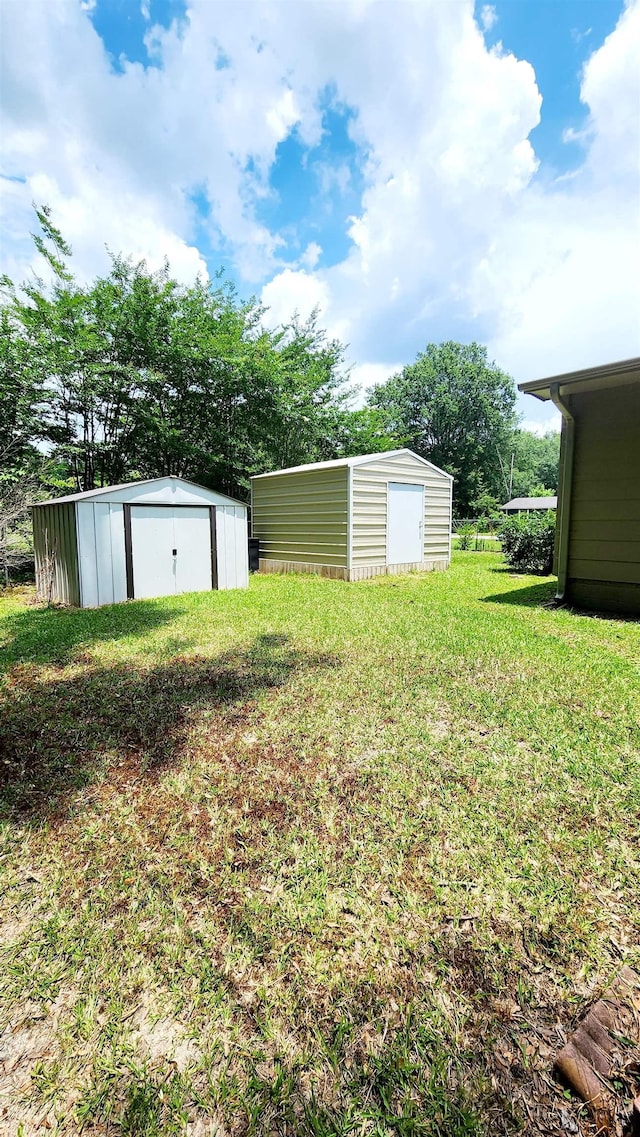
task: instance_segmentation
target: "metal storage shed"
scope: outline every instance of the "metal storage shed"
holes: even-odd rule
[[[382,453],[322,462],[255,476],[251,480],[252,504],[252,534],[260,540],[260,571],[307,571],[351,581],[388,573],[446,568],[450,563],[451,541],[452,477],[406,448]]]
[[[248,587],[247,509],[244,504],[178,477],[170,476],[74,494],[35,505],[32,510],[37,590],[57,601],[81,607],[93,607],[134,598],[156,597],[186,592]]]

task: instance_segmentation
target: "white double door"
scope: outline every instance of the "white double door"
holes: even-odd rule
[[[163,596],[186,592],[212,590],[211,521],[208,507],[135,506],[131,505],[131,553],[133,573],[133,594],[136,599]]]
[[[387,564],[410,564],[423,562],[424,486],[405,483],[388,482],[387,548]]]

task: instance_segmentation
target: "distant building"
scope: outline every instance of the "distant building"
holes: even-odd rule
[[[557,508],[557,496],[544,496],[542,497],[519,497],[511,500],[499,508],[507,514],[513,514],[544,511]]]

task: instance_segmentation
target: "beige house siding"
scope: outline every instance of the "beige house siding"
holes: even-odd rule
[[[60,603],[80,606],[80,599],[75,502],[62,504],[35,506],[32,511],[37,592],[44,598],[50,598]]]
[[[569,527],[568,598],[575,603],[590,607],[606,607],[621,611],[640,612],[640,384],[617,387],[614,391],[596,390],[573,395],[569,406],[576,422]]]
[[[260,569],[268,571],[267,562],[279,562],[278,569],[274,564],[271,571],[287,571],[283,566],[294,566],[298,572],[304,565],[310,566],[307,571],[314,571],[313,566],[348,567],[348,472],[347,466],[329,469],[285,474],[274,477],[257,478],[252,481],[252,534],[260,540]]]
[[[439,562],[450,560],[451,506],[452,483],[449,478],[407,454],[403,454],[352,468],[352,565],[354,570],[370,566],[386,565],[387,539],[387,487],[389,480],[424,485],[424,562],[438,562],[427,567],[444,567]]]

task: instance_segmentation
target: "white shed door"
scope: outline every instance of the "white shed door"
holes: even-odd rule
[[[406,564],[423,562],[423,538],[424,490],[423,486],[404,483],[388,482],[387,558],[387,564]]]
[[[146,505],[131,505],[131,535],[133,578],[133,594],[136,599],[164,596],[189,591],[204,591],[212,588],[211,559],[211,541],[209,511],[207,507],[166,507]]]
[[[201,591],[212,590],[211,536],[209,508],[205,507],[183,507],[174,510],[174,542],[173,547],[177,549],[176,560],[176,592]]]

